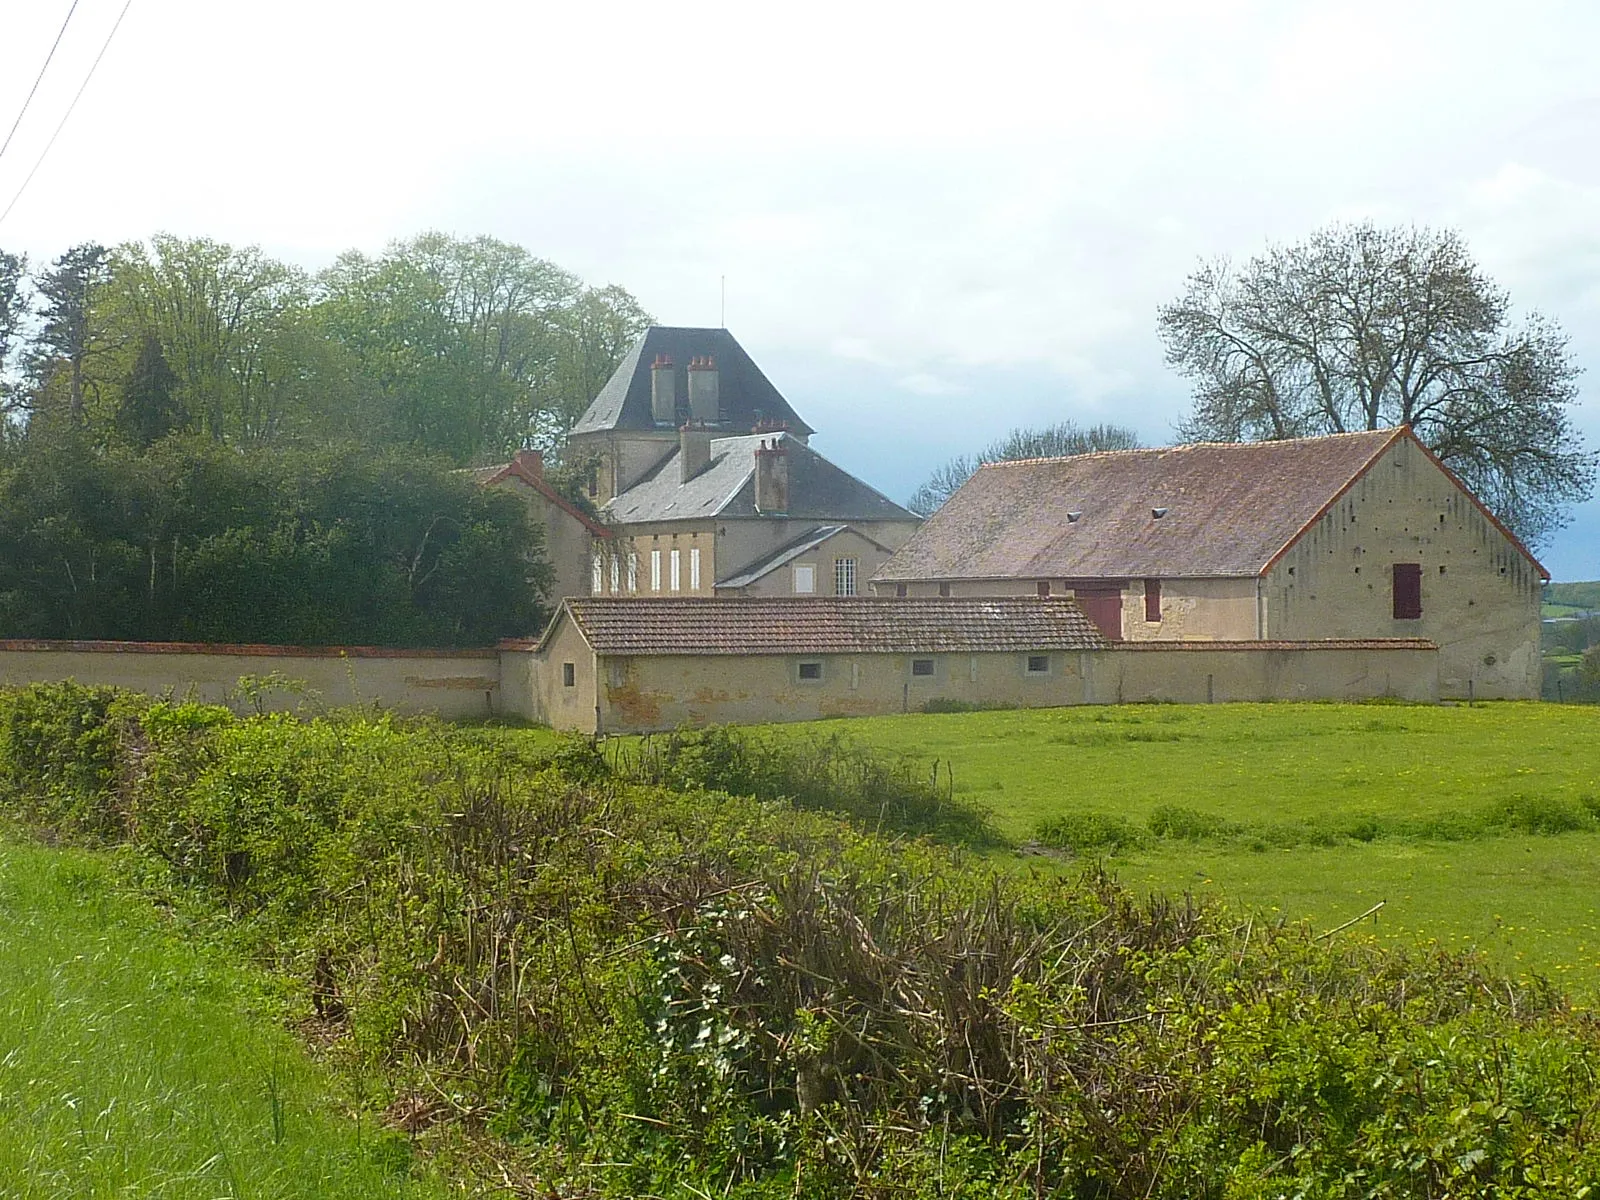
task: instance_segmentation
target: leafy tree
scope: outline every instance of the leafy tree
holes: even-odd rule
[[[185,415],[175,396],[179,381],[164,357],[158,338],[148,331],[142,340],[139,356],[124,386],[117,417],[118,430],[130,444],[142,449],[184,426]]]
[[[1101,424],[1082,429],[1072,422],[1066,421],[1043,427],[1014,429],[973,456],[958,456],[941,465],[907,502],[907,507],[920,515],[929,515],[945,503],[983,463],[1037,458],[1060,457],[1103,451],[1135,449],[1140,445],[1137,435],[1130,429],[1110,424]]]
[[[1457,233],[1419,228],[1383,228],[1367,223],[1328,226],[1297,245],[1272,247],[1237,270],[1224,260],[1204,265],[1189,278],[1184,295],[1158,312],[1168,363],[1194,381],[1194,409],[1180,431],[1186,438],[1234,441],[1308,436],[1407,425],[1523,539],[1536,544],[1564,523],[1565,508],[1591,495],[1596,467],[1595,455],[1584,452],[1570,417],[1577,372],[1559,326],[1536,313],[1513,323],[1508,295],[1483,274]]]

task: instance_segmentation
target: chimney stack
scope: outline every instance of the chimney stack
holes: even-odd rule
[[[537,479],[543,479],[543,469],[542,452],[535,449],[522,449],[517,451],[514,457],[515,463],[527,474]]]
[[[676,392],[676,375],[673,362],[669,355],[657,354],[652,365],[651,385],[652,389],[652,420],[657,424],[675,424],[677,403]]]
[[[768,442],[765,438],[755,452],[755,506],[761,515],[785,515],[788,511],[789,489],[789,468],[787,448],[780,433]]]
[[[712,424],[720,421],[720,406],[719,371],[712,356],[691,358],[688,368],[688,406],[691,420]]]
[[[690,421],[680,428],[680,481],[686,483],[706,468],[710,464],[712,434],[703,423]]]

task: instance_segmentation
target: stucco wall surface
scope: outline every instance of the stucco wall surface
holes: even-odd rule
[[[892,552],[883,549],[853,529],[847,529],[775,569],[742,589],[718,589],[718,594],[757,596],[788,596],[794,594],[794,575],[796,566],[809,565],[814,569],[815,595],[838,595],[836,561],[843,558],[856,559],[855,595],[871,595],[867,582]]]
[[[156,695],[166,694],[241,707],[249,703],[236,694],[241,677],[275,673],[304,687],[297,692],[271,688],[261,694],[262,707],[276,711],[314,710],[318,707],[368,703],[407,713],[434,713],[447,718],[480,717],[503,711],[500,689],[500,661],[498,651],[419,652],[348,649],[342,653],[277,647],[179,647],[169,644],[133,643],[0,643],[0,686],[73,679],[84,684],[115,686]]]
[[[1160,621],[1146,621],[1146,580],[1130,580],[1123,588],[1123,636],[1130,641],[1148,641],[1190,639],[1230,641],[1255,639],[1259,636],[1255,578],[1219,578],[1211,579],[1160,579]]]
[[[659,731],[685,724],[777,722],[916,711],[934,699],[1028,707],[1163,700],[1190,702],[1260,700],[1358,699],[1384,695],[1423,703],[1438,698],[1437,651],[1422,647],[1289,647],[1268,643],[1154,644],[1095,652],[1050,652],[1045,673],[1028,672],[1029,655],[1013,653],[906,655],[874,654],[795,656],[674,656],[601,658],[599,665],[600,732]],[[820,663],[821,680],[801,679],[801,663]],[[933,675],[916,675],[911,664],[915,658],[932,659]]]
[[[529,719],[545,723],[558,730],[595,731],[597,716],[596,663],[594,653],[570,619],[561,617],[531,663],[531,691],[536,700],[533,710],[525,714]],[[573,666],[573,682],[570,686],[565,683],[564,667],[568,662]]]
[[[1473,695],[1484,698],[1537,698],[1540,692],[1539,607],[1543,581],[1530,561],[1419,447],[1406,438],[1390,449],[1269,571],[1264,582],[1268,638],[1365,637],[1423,637],[1440,645],[1440,695],[1452,699]],[[1422,618],[1394,619],[1392,567],[1407,562],[1421,564]]]

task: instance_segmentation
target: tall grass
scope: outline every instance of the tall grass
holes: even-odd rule
[[[0,1195],[12,1200],[65,1200],[69,1197],[159,1197],[177,1200],[247,1197],[271,1200],[435,1196],[443,1192],[411,1180],[405,1140],[333,1115],[338,1093],[287,1033],[242,1005],[252,988],[248,975],[171,936],[143,902],[118,893],[104,859],[80,852],[0,844]]]

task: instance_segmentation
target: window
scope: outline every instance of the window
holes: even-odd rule
[[[1026,669],[1029,675],[1043,675],[1049,673],[1049,656],[1044,654],[1028,655]]]
[[[840,596],[856,596],[857,559],[853,557],[835,559],[835,595]]]
[[[793,593],[799,595],[815,594],[815,566],[811,564],[795,565],[793,572]]]
[[[798,678],[803,681],[820,681],[823,676],[823,667],[821,661],[811,661],[798,663]]]
[[[915,677],[932,677],[935,672],[935,660],[931,658],[918,658],[911,661],[911,674]]]
[[[569,688],[575,686],[575,663],[571,662],[566,662],[562,664],[562,672],[563,686]]]
[[[1393,568],[1393,618],[1399,620],[1420,619],[1422,615],[1421,565],[1416,563],[1394,563]]]
[[[896,598],[906,598],[908,594],[907,584],[896,584],[895,591]]]
[[[637,552],[630,550],[627,557],[627,592],[636,593],[638,586],[638,556]]]
[[[1157,579],[1145,579],[1144,584],[1145,610],[1145,622],[1157,623],[1161,621],[1161,581]]]
[[[1048,598],[1051,594],[1051,585],[1049,581],[1039,581],[1036,586],[1037,588],[1037,595],[1042,598]]]
[[[610,588],[612,595],[620,592],[620,580],[621,562],[619,556],[614,553],[610,556]]]
[[[670,590],[674,592],[679,591],[681,586],[681,555],[677,548],[670,550]]]
[[[941,583],[939,586],[939,596],[942,598],[948,598],[951,594],[951,586],[947,583]]]
[[[651,551],[651,590],[657,592],[661,591],[662,576],[661,551],[657,549]]]
[[[701,550],[697,547],[689,550],[689,587],[691,591],[699,591],[701,575],[700,569],[701,561]]]
[[[595,550],[592,555],[591,570],[591,594],[598,595],[603,592],[603,559],[600,550]]]

